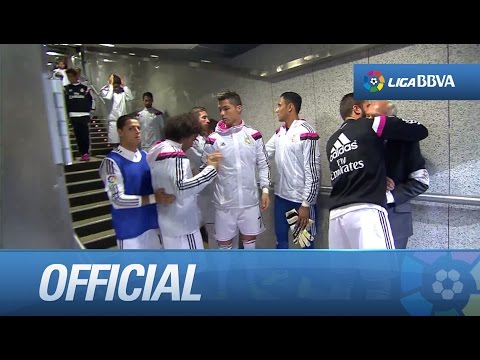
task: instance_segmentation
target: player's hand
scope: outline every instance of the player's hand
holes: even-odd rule
[[[170,194],[166,194],[164,189],[162,188],[156,191],[155,194],[156,203],[166,205],[171,204],[175,201],[176,197],[175,196]]]

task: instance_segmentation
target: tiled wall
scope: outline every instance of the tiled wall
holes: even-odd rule
[[[241,95],[244,106],[243,116],[247,123],[261,131],[266,142],[279,125],[274,112],[278,97],[284,91],[297,91],[303,98],[301,116],[311,122],[321,136],[322,164],[322,185],[330,186],[327,158],[324,154],[326,141],[341,123],[338,108],[339,101],[344,94],[353,90],[353,63],[385,64],[400,63],[426,64],[435,63],[478,63],[480,59],[480,45],[417,44],[413,45],[387,45],[326,62],[304,71],[293,73],[280,81],[269,82],[249,79],[227,72],[194,68],[186,64],[165,64],[156,69],[153,63],[128,60],[105,64],[98,59],[90,59],[91,71],[97,81],[102,82],[110,71],[123,72],[140,99],[142,91],[152,91],[155,97],[155,105],[170,115],[189,110],[194,105],[206,106],[211,116],[218,118],[214,93],[228,89],[235,90]],[[476,136],[480,131],[480,123],[476,116],[480,111],[480,101],[397,101],[399,115],[405,118],[418,119],[429,128],[430,136],[420,143],[431,177],[430,192],[459,195],[480,195],[480,148]],[[414,236],[410,238],[409,248],[480,248],[480,208],[415,201],[414,206]],[[325,45],[319,44],[264,44],[235,59],[237,66],[265,67],[274,64],[280,64],[313,53]],[[328,211],[321,206],[326,200],[320,196],[318,200],[322,228],[317,247],[328,247]],[[258,247],[274,247],[273,217],[268,214],[265,218],[268,231],[259,237]],[[138,101],[134,105],[141,106]]]

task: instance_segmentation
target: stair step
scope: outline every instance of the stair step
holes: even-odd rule
[[[94,169],[89,169],[85,170],[77,171],[70,172],[65,174],[66,181],[67,183],[80,182],[80,181],[97,179],[100,177],[99,174],[98,169],[92,168]]]
[[[99,142],[91,142],[90,147],[92,150],[95,149],[99,149],[107,147],[107,140],[105,137],[105,141]],[[72,151],[76,151],[78,150],[78,146],[76,143],[72,143],[71,146]]]
[[[79,238],[82,238],[89,235],[96,233],[102,232],[113,228],[112,220],[110,214],[104,215],[82,220],[74,222],[73,225],[74,230]]]
[[[100,139],[108,137],[108,131],[106,130],[107,129],[98,131],[99,128],[95,128],[95,129],[89,131],[90,136],[90,140],[93,139]],[[76,141],[75,135],[74,133],[70,133],[69,135],[70,141]]]
[[[107,126],[108,124],[108,122],[106,121],[100,121],[94,120],[96,121],[91,121],[89,124],[90,127],[103,126]]]
[[[71,194],[83,192],[92,190],[96,190],[103,189],[104,187],[103,181],[99,177],[98,179],[82,181],[80,182],[71,183],[67,184],[67,190],[68,194]]]
[[[90,155],[95,156],[102,155],[106,155],[112,151],[113,147],[104,147],[102,148],[93,149],[90,151]],[[74,157],[80,157],[82,154],[77,150],[73,150],[72,153]]]
[[[96,203],[81,205],[71,208],[70,211],[73,222],[89,219],[100,216],[105,215],[111,214],[111,206],[109,200]]]
[[[91,157],[91,160],[87,162],[76,161],[72,164],[64,167],[65,173],[68,173],[81,171],[94,169],[98,171],[100,167],[101,161],[100,159],[96,159]]]
[[[108,200],[108,196],[102,187],[102,190],[95,190],[83,192],[72,194],[69,197],[70,207],[72,208],[78,206],[90,204]]]
[[[102,181],[98,172],[101,162],[112,149],[108,143],[108,122],[104,119],[95,119],[90,122],[89,128],[91,149],[91,161],[87,162],[78,161],[81,155],[78,150],[78,145],[71,125],[69,129],[69,135],[72,153],[74,160],[73,164],[64,167],[70,206],[70,211],[73,223],[73,229],[86,249],[118,249],[111,219],[111,206]]]
[[[80,238],[80,240],[84,246],[88,249],[103,249],[118,248],[116,241],[116,237],[114,229],[110,229],[101,232],[88,235],[84,237]]]
[[[106,143],[108,142],[108,138],[107,134],[103,134],[103,135],[96,137],[90,137],[90,140],[92,144],[101,143]]]
[[[94,136],[108,135],[108,130],[105,128],[92,128],[89,133],[90,133],[91,136],[96,135]]]

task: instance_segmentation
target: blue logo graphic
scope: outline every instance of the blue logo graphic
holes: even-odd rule
[[[354,95],[356,100],[480,100],[480,64],[354,64]]]
[[[425,252],[418,252],[411,256],[406,256],[401,269],[401,287],[402,295],[400,302],[410,315],[449,315],[453,316],[474,315],[480,315],[480,253],[464,252],[439,253]]]

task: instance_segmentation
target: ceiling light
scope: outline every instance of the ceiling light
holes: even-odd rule
[[[211,61],[207,60],[200,60],[201,62],[206,63],[211,63]]]
[[[154,54],[150,55],[152,58],[157,58],[160,56],[156,55],[152,55]]]
[[[155,66],[155,69],[157,69],[161,66],[156,65],[158,66]]]
[[[113,54],[117,54],[117,51],[113,51]]]
[[[115,45],[111,44],[99,44],[100,46],[111,47],[115,47]]]
[[[67,56],[64,54],[52,51],[47,51],[46,53],[47,55],[56,56]]]
[[[136,54],[134,53],[129,53],[129,55],[134,56]]]
[[[108,63],[113,62],[115,61],[110,59],[104,58],[103,61],[106,62],[110,62]]]
[[[319,56],[317,55],[308,55],[303,58],[305,61],[309,61]]]

